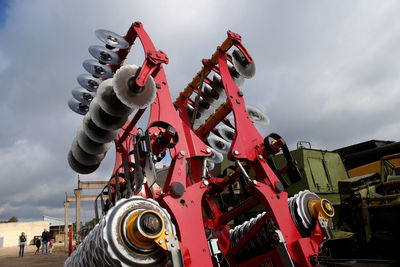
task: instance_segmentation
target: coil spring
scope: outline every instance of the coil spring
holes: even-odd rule
[[[161,214],[165,224],[166,230],[175,235],[176,231],[168,212],[164,209],[153,199],[148,199],[138,196],[132,196],[131,198],[119,200],[113,208],[108,211],[108,212],[95,227],[86,237],[83,241],[64,263],[64,267],[71,266],[85,267],[112,266],[164,266],[167,260],[168,255],[161,250],[156,251],[150,255],[145,255],[131,251],[120,237],[120,230],[118,226],[122,223],[126,214],[135,209],[149,209],[154,210]]]
[[[63,266],[120,266],[119,262],[117,262],[113,259],[112,259],[107,251],[107,244],[103,238],[103,231],[105,224],[105,216],[95,227],[86,237],[84,240],[70,256],[65,262]]]
[[[268,224],[266,224],[238,251],[237,256],[238,261],[244,261],[272,249],[271,245],[268,238],[270,230]],[[233,229],[230,230],[230,239],[231,247],[235,246],[244,235],[264,216],[266,212],[262,212],[255,217],[247,221],[242,224],[237,226]]]

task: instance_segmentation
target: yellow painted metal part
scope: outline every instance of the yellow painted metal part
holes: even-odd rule
[[[363,165],[359,167],[348,170],[348,174],[349,178],[368,174],[372,173],[376,173],[380,174],[381,172],[381,168],[380,170],[381,165],[380,161],[376,161],[371,163]],[[400,159],[398,158],[389,160],[394,166],[400,166]]]
[[[323,218],[328,219],[334,217],[334,210],[332,205],[328,200],[324,199],[319,199],[321,200],[312,200],[310,204],[311,211],[316,219],[322,216]]]
[[[310,204],[311,211],[315,218],[324,220],[325,224],[328,225],[328,222],[330,218],[334,217],[334,210],[332,205],[328,200],[324,199],[319,199],[321,200],[312,200]]]
[[[211,68],[209,67],[203,66],[202,68],[196,75],[193,79],[186,87],[180,95],[174,102],[175,109],[176,108],[178,108],[180,103],[180,97],[184,97],[186,99],[190,97],[193,92],[193,90],[199,86],[203,72],[204,72],[204,77],[205,77],[211,72]],[[233,44],[231,39],[227,37],[220,47],[220,49],[224,52],[228,51],[232,46]],[[213,66],[214,65],[218,64],[218,51],[219,50],[215,51],[210,60]]]
[[[163,219],[161,215],[157,212],[153,210],[145,210],[145,211],[134,214],[129,220],[127,224],[127,235],[130,241],[138,247],[145,249],[150,249],[154,248],[158,246],[167,251],[167,248],[165,238],[174,236],[165,228],[165,224]],[[146,213],[154,213],[161,219],[162,223],[161,231],[155,235],[149,235],[145,233],[138,230],[134,225],[136,221],[139,216]]]

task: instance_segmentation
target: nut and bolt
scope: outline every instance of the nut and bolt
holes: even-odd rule
[[[207,153],[211,153],[211,149],[207,147],[206,150]]]
[[[157,243],[162,244],[163,244],[163,241],[162,240],[158,240],[160,241]]]
[[[234,153],[234,155],[239,155],[239,151],[235,150]]]
[[[171,247],[175,247],[175,243],[174,245],[172,242]]]
[[[264,156],[260,155],[257,157],[262,160],[264,158],[262,157]]]
[[[185,155],[185,151],[183,150],[182,150],[179,152],[181,156],[184,156]]]
[[[255,185],[257,185],[258,182],[256,180],[252,180],[252,183]]]
[[[168,235],[170,233],[167,231],[165,231],[165,235]]]
[[[210,185],[209,184],[209,182],[207,180],[203,180],[203,184],[206,186]]]

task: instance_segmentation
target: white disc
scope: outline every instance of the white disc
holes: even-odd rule
[[[247,79],[251,78],[255,75],[256,69],[254,61],[251,63],[245,63],[246,60],[244,55],[243,54],[240,50],[235,49],[232,54],[232,58],[233,64],[240,75]]]
[[[71,146],[71,151],[73,156],[76,160],[78,162],[82,164],[82,165],[91,166],[95,165],[99,163],[104,159],[106,153],[94,155],[86,153],[78,144],[76,138],[75,138]]]
[[[124,125],[128,118],[128,116],[120,117],[113,116],[104,111],[97,102],[97,96],[91,103],[89,107],[89,113],[91,118],[96,125],[104,130],[108,130],[110,131],[119,129]]]
[[[240,75],[240,74],[236,69],[234,65],[229,61],[227,61],[228,68],[231,75],[235,83],[238,87],[242,86],[244,83],[244,77]]]
[[[121,117],[128,116],[132,113],[134,109],[127,106],[121,102],[115,93],[113,86],[113,79],[108,79],[103,81],[98,88],[97,93],[97,98],[96,96],[97,101],[101,108],[109,114],[114,116]]]
[[[207,139],[210,146],[217,151],[223,154],[227,154],[229,151],[230,146],[231,144],[223,139],[215,135],[213,135]]]
[[[266,126],[267,125],[269,125],[270,121],[269,117],[263,112],[258,108],[254,106],[247,104],[246,103],[246,108],[250,118],[253,123]]]
[[[86,135],[83,129],[83,127],[82,126],[79,130],[76,138],[79,146],[86,152],[90,154],[101,154],[107,152],[112,144],[112,142],[102,143],[95,142]]]
[[[210,160],[216,164],[221,163],[223,160],[223,154],[219,152],[212,148],[210,148],[210,149],[212,153],[210,157],[209,158]]]
[[[226,125],[221,125],[218,130],[222,137],[228,142],[232,142],[233,138],[235,134],[235,129],[232,128]]]
[[[137,94],[132,92],[129,88],[128,81],[131,77],[135,76],[137,72],[139,67],[135,65],[126,65],[117,70],[114,76],[113,80],[113,84],[114,90],[121,102],[128,106],[132,108],[136,108],[140,109],[145,108],[149,106],[154,102],[156,95],[156,89],[154,81],[151,75],[146,82],[144,88],[142,92]]]
[[[208,170],[213,170],[215,166],[214,162],[207,160],[207,162],[206,166]]]
[[[85,133],[89,138],[96,142],[101,143],[106,143],[112,141],[118,136],[119,132],[119,130],[110,131],[104,130],[99,127],[94,123],[90,117],[89,113],[88,113],[84,116],[82,126]]]

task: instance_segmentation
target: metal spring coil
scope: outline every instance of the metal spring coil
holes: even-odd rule
[[[111,258],[107,251],[107,244],[103,238],[103,230],[106,223],[104,216],[99,223],[95,227],[86,237],[82,243],[72,253],[69,258],[65,261],[64,266],[103,266],[121,266],[118,262]]]
[[[120,218],[118,213],[123,213],[132,208],[132,205],[137,205],[144,209],[149,208],[157,210],[163,216],[167,230],[175,235],[176,231],[174,226],[171,222],[169,213],[164,209],[153,199],[148,199],[138,196],[132,196],[131,198],[119,200],[113,208],[108,211],[108,212],[85,238],[83,241],[64,263],[65,267],[73,266],[82,267],[91,266],[95,267],[112,266],[118,267],[125,266],[164,266],[167,255],[161,251],[156,254],[148,256],[144,256],[136,254],[129,250],[117,234],[118,229],[114,229],[115,222],[119,222]]]
[[[244,261],[254,257],[271,249],[272,248],[269,242],[268,235],[269,230],[267,224],[266,224],[238,251],[237,256],[238,261]],[[266,212],[262,212],[255,217],[247,221],[242,224],[237,226],[233,229],[230,230],[230,241],[231,247],[235,246],[246,233],[263,217]]]

